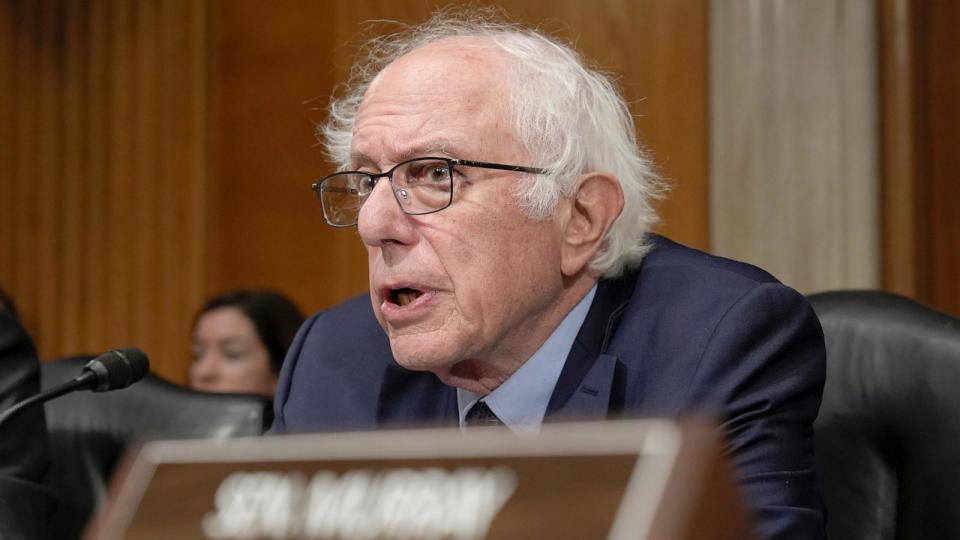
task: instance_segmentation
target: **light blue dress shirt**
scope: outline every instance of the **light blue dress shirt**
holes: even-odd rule
[[[517,371],[486,397],[458,388],[457,392],[460,426],[464,430],[466,412],[481,398],[499,419],[516,434],[539,434],[549,401],[574,341],[585,319],[597,289],[596,284],[568,314],[545,342]]]

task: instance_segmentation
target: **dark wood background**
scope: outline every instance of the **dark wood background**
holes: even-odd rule
[[[355,47],[368,19],[422,20],[436,2],[412,0],[380,1],[131,0],[3,0],[0,9],[0,285],[13,295],[44,359],[135,344],[149,353],[156,373],[179,382],[185,379],[192,314],[208,295],[237,286],[274,287],[289,294],[309,313],[366,290],[365,256],[355,231],[325,228],[309,184],[331,170],[313,135],[334,85],[343,80]],[[960,232],[958,166],[960,99],[958,5],[931,1],[884,0],[878,27],[881,32],[884,169],[884,286],[960,314]],[[636,117],[638,132],[675,188],[660,208],[664,221],[661,231],[682,242],[709,250],[708,179],[708,2],[704,0],[500,1],[512,16],[574,41],[584,54],[618,76]]]

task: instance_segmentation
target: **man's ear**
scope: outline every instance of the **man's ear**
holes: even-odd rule
[[[619,182],[616,177],[606,173],[589,173],[580,178],[571,200],[569,211],[569,218],[565,226],[561,255],[561,270],[564,276],[575,276],[585,269],[598,251],[604,246],[606,234],[623,209],[623,193]]]

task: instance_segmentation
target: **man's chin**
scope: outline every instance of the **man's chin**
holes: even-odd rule
[[[391,347],[395,361],[403,368],[413,371],[427,371],[439,374],[449,371],[450,366],[455,362],[450,359],[451,354],[440,351],[426,349],[422,347],[407,347],[395,343],[391,343]]]

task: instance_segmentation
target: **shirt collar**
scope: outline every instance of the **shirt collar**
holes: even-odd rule
[[[458,388],[457,393],[460,427],[464,427],[464,419],[467,412],[474,403],[482,398],[498,418],[514,432],[522,434],[535,434],[539,433],[548,404],[567,357],[589,310],[597,289],[596,283],[590,290],[568,314],[544,343],[517,371],[486,397]]]

